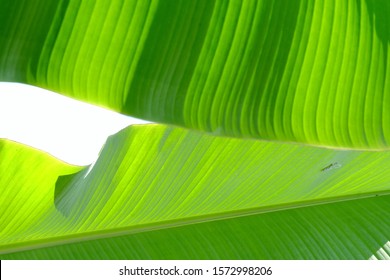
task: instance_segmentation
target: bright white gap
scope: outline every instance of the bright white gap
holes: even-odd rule
[[[132,124],[144,124],[149,122],[125,116],[99,107],[75,100],[41,88],[17,83],[0,82],[0,138],[5,138],[25,144],[44,151],[66,162],[77,165],[85,165],[93,163],[96,159],[107,137]]]
[[[390,241],[388,241],[378,250],[377,250],[376,254],[373,255],[368,259],[373,260],[378,260],[377,256],[380,258],[378,259],[390,260]]]

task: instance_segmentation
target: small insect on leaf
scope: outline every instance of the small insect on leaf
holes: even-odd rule
[[[332,163],[325,167],[321,169],[321,172],[330,171],[330,170],[339,168],[343,165],[339,164],[341,163],[335,162],[333,163]]]

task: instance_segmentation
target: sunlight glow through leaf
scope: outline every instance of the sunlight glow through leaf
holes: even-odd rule
[[[149,122],[126,116],[92,105],[71,99],[47,90],[24,84],[0,82],[0,138],[4,138],[19,142],[47,152],[60,159],[69,163],[79,165],[86,165],[95,161],[101,148],[108,136],[132,124],[144,124]]]

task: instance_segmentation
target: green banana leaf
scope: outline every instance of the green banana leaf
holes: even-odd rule
[[[289,141],[326,146],[371,149],[388,149],[390,141],[390,62],[389,44],[390,40],[390,5],[388,0],[349,0],[335,1],[293,0],[289,1],[213,0],[186,1],[182,0],[140,1],[130,0],[100,1],[60,0],[17,1],[5,1],[1,10],[0,79],[32,84],[141,118],[229,136]]]
[[[0,80],[27,83],[134,116],[176,126],[157,125],[130,127],[109,138],[97,162],[89,167],[71,166],[33,149],[5,140],[0,141],[0,258],[132,258],[245,259],[264,258],[297,259],[388,259],[390,254],[389,183],[390,95],[390,2],[386,0],[295,1],[217,1],[146,1],[124,0],[102,1],[60,0],[14,1],[2,1],[0,13]],[[315,148],[311,146],[326,146],[338,149]]]
[[[143,125],[129,127],[109,138],[97,161],[89,167],[72,167],[40,152],[9,141],[3,141],[1,171],[10,175],[1,179],[0,186],[5,186],[7,202],[0,205],[5,227],[1,232],[0,253],[24,252],[17,254],[3,255],[2,258],[17,257],[74,258],[216,258],[350,258],[389,257],[388,247],[384,249],[384,256],[376,254],[387,241],[389,230],[390,176],[387,171],[390,161],[390,152],[339,151],[289,144],[222,138],[162,125]],[[173,235],[167,246],[172,246],[172,250],[166,256],[162,247],[148,244],[148,236],[160,235],[153,243]],[[208,245],[199,252],[190,248],[176,252],[175,248],[191,243],[197,244],[201,241]],[[233,247],[245,242],[243,252],[222,248],[226,241]],[[61,247],[57,249],[37,249],[43,247],[71,243],[73,247]],[[99,255],[83,247],[96,246],[105,248]],[[144,250],[134,252],[132,243],[139,239]],[[290,244],[286,253],[277,249],[281,242]],[[115,250],[122,242],[129,243],[127,249]],[[178,232],[183,231],[186,242],[177,237]],[[216,230],[220,226],[230,230]],[[81,245],[73,242],[85,241]]]
[[[3,255],[3,259],[155,259],[296,259],[382,259],[389,260],[390,245],[387,234],[390,230],[388,223],[388,210],[390,202],[388,197],[372,198],[361,201],[343,202],[337,205],[324,205],[302,209],[294,209],[287,212],[282,211],[261,215],[255,215],[177,227],[155,229],[151,231],[139,232],[89,241],[77,240],[73,243]]]

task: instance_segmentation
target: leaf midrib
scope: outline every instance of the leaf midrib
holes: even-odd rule
[[[89,241],[99,239],[108,238],[151,231],[160,230],[196,224],[231,219],[247,216],[251,216],[266,213],[311,207],[327,204],[332,204],[354,200],[360,200],[374,197],[390,195],[390,190],[373,192],[350,195],[328,198],[315,199],[299,202],[251,208],[239,210],[229,211],[222,213],[217,213],[173,220],[168,220],[159,222],[128,226],[113,229],[93,231],[53,237],[31,241],[26,241],[0,246],[0,254],[5,254],[18,252],[27,250],[38,249],[49,247],[69,244],[77,242]]]

